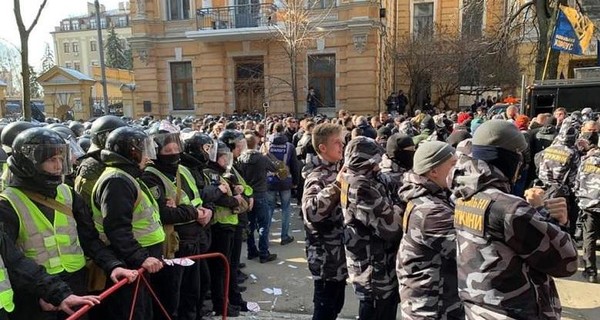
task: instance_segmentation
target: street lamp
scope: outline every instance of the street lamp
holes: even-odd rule
[[[101,72],[101,83],[103,91],[103,108],[104,114],[108,114],[108,100],[107,87],[105,67],[104,52],[103,40],[102,35],[102,29],[100,17],[100,8],[99,1],[95,0],[94,5],[95,5],[96,23],[97,32],[98,36],[99,56]]]

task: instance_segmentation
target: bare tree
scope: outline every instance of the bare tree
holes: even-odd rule
[[[307,48],[315,43],[317,39],[324,38],[329,31],[325,31],[323,27],[330,15],[335,2],[331,1],[317,0],[287,0],[282,2],[281,14],[276,22],[270,25],[272,32],[272,39],[269,41],[275,41],[282,47],[285,53],[286,60],[289,64],[290,76],[289,82],[282,77],[275,79],[279,85],[289,85],[293,101],[294,109],[295,114],[299,112],[299,98],[298,85],[300,74],[298,59],[303,56]]]
[[[462,93],[469,93],[474,90],[481,92],[494,88],[514,87],[518,84],[520,71],[517,63],[516,46],[505,46],[500,50],[489,47],[496,43],[497,39],[491,39],[483,35],[469,36],[458,34],[440,26],[434,26],[431,30],[418,37],[409,35],[402,38],[399,43],[401,50],[397,53],[396,58],[401,70],[410,81],[409,94],[410,109],[421,107],[425,104],[430,103],[435,106],[445,109],[450,107],[449,98]],[[433,90],[436,94],[436,100],[431,100]]]
[[[40,16],[48,0],[43,0],[32,23],[29,27],[25,26],[21,12],[20,4],[20,0],[13,0],[14,8],[14,12],[19,32],[21,43],[21,71],[22,79],[23,111],[23,115],[26,121],[31,121],[30,90],[30,71],[28,59],[28,42],[30,34],[33,29],[37,24]]]

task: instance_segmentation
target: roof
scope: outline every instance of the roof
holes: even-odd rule
[[[78,80],[82,80],[95,81],[94,79],[76,70],[63,67],[57,67],[61,70],[67,73]]]

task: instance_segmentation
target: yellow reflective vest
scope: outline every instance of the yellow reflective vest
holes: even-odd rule
[[[44,267],[49,274],[57,274],[64,271],[72,273],[77,271],[85,266],[85,257],[78,238],[75,219],[71,216],[55,210],[54,215],[54,221],[50,222],[37,206],[22,192],[18,188],[9,187],[4,190],[1,196],[9,201],[19,219],[19,230],[17,244],[23,251],[25,256],[33,260]],[[57,187],[56,201],[72,209],[73,201],[72,190],[66,184],[62,184]]]
[[[93,198],[97,188],[106,180],[110,178],[119,177],[130,181],[136,187],[138,196],[132,214],[132,232],[134,237],[142,247],[148,247],[156,244],[161,243],[165,240],[165,234],[161,224],[158,205],[156,201],[150,194],[149,190],[143,182],[134,178],[123,170],[113,167],[107,167],[102,174],[94,186],[91,199],[94,223],[102,238],[106,239],[103,225],[104,215],[98,207],[94,204]]]

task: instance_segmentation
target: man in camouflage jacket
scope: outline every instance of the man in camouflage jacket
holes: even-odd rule
[[[449,198],[448,188],[446,180],[449,172],[456,161],[453,148],[447,143],[435,141],[423,143],[416,152],[414,170],[404,174],[404,183],[400,191],[400,199],[407,203],[403,219],[403,229],[404,233],[397,256],[397,272],[400,285],[402,319],[464,319],[464,311],[458,295],[456,257],[456,234],[453,223],[454,207]]]
[[[313,129],[313,145],[319,156],[308,157],[302,173],[305,180],[302,207],[306,236],[306,252],[309,269],[314,280],[314,307],[313,320],[335,320],[344,305],[346,280],[348,276],[343,241],[343,219],[340,204],[340,188],[338,180],[338,173],[337,162],[342,159],[343,152],[342,127],[331,124],[320,124]]]
[[[569,220],[572,221],[570,227],[570,231],[572,235],[574,234],[578,212],[575,201],[574,190],[574,186],[580,161],[580,155],[575,145],[576,140],[578,133],[572,124],[572,119],[569,117],[564,120],[559,132],[551,146],[539,153],[538,159],[539,163],[538,168],[538,177],[543,183],[546,190],[547,198],[566,197],[569,207]]]
[[[383,320],[396,318],[398,300],[397,279],[395,273],[395,258],[401,236],[401,232],[399,223],[400,211],[398,207],[394,207],[380,176],[379,167],[383,150],[372,138],[358,137],[350,141],[346,148],[345,157],[346,172],[342,179],[342,191],[340,199],[344,216],[346,257],[350,279],[354,286],[355,293],[360,302],[359,311],[359,320],[371,319]]]
[[[528,146],[523,136],[514,125],[502,120],[490,120],[481,125],[476,131],[472,141],[472,156],[462,155],[451,174],[451,189],[456,198],[454,221],[457,234],[457,260],[459,296],[463,302],[467,319],[560,319],[561,309],[560,300],[552,277],[568,277],[577,271],[577,249],[565,227],[568,223],[564,198],[542,201],[542,189],[526,190],[527,203],[521,198],[510,195],[511,187],[517,179],[522,156],[521,151]]]
[[[583,276],[590,282],[598,282],[597,276],[596,255],[596,242],[600,236],[600,150],[598,147],[598,133],[593,133],[589,139],[592,147],[582,159],[578,172],[575,189],[579,207],[582,211],[583,229],[583,257],[584,267]]]
[[[400,133],[396,133],[389,138],[386,145],[386,151],[380,164],[382,175],[385,184],[389,194],[393,201],[394,205],[398,205],[403,210],[404,205],[400,200],[398,196],[398,191],[402,184],[402,176],[406,171],[411,169],[413,164],[413,159],[415,148],[411,137]]]

